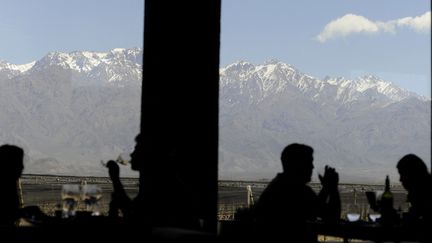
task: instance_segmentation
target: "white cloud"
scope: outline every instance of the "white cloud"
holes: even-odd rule
[[[406,26],[411,28],[419,32],[430,32],[431,30],[431,13],[430,11],[423,14],[423,15],[412,18],[413,17],[408,17],[400,19],[397,20],[397,25],[402,27]]]
[[[387,32],[396,33],[398,28],[410,28],[418,32],[430,33],[431,27],[431,13],[430,11],[420,16],[414,17],[407,17],[385,22],[375,21],[370,20],[362,16],[353,14],[347,14],[342,17],[332,21],[326,25],[319,35],[315,38],[320,42],[324,42],[328,40],[347,36],[353,34],[359,34],[363,33],[367,34],[371,34],[383,32]]]

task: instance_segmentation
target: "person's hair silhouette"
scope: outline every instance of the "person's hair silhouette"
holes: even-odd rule
[[[425,163],[417,156],[413,154],[408,154],[399,160],[397,167],[400,177],[400,181],[403,186],[408,192],[408,200],[411,204],[410,213],[412,217],[417,218],[421,218],[426,217],[430,222],[431,218],[432,210],[431,184],[432,182],[430,173],[429,173]]]
[[[0,175],[0,186],[3,194],[0,203],[0,207],[3,211],[0,217],[0,225],[7,226],[12,226],[16,224],[19,217],[20,211],[20,197],[18,187],[18,180],[20,177],[24,168],[23,160],[24,156],[24,152],[21,148],[14,145],[9,145],[8,144],[0,146],[0,160],[2,160],[1,170]]]
[[[294,143],[288,146],[282,151],[281,155],[281,159],[283,171],[286,175],[289,175],[296,178],[298,182],[305,183],[310,182],[312,175],[313,167],[314,169],[313,162],[313,149],[306,145]]]
[[[323,187],[318,196],[307,184],[311,180],[313,168],[313,149],[309,146],[295,143],[289,145],[282,151],[281,158],[283,168],[283,172],[278,174],[268,185],[261,195],[255,207],[255,211],[259,235],[263,240],[267,239],[291,242],[316,242],[317,236],[308,231],[306,223],[309,220],[317,220],[319,217],[325,220],[339,220],[340,214],[340,200],[338,190],[338,175],[334,168],[326,166],[324,175],[319,177]]]

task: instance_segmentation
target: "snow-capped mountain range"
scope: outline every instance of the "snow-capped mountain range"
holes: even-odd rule
[[[137,80],[141,79],[142,73],[142,49],[138,48],[127,49],[121,48],[117,48],[106,52],[77,51],[69,53],[56,52],[52,52],[48,54],[41,59],[27,64],[19,65],[11,64],[4,61],[0,61],[0,75],[4,75],[8,78],[13,78],[17,76],[39,72],[54,67],[58,67],[67,70],[74,71],[76,75],[80,75],[79,79],[88,79],[83,82],[78,82],[74,85],[88,85],[98,81],[102,84],[107,84],[127,82],[131,80]]]
[[[16,144],[23,147],[28,155],[24,173],[83,175],[106,175],[106,168],[101,167],[100,160],[116,159],[120,153],[131,151],[134,145],[134,138],[139,131],[140,106],[142,78],[142,48],[125,49],[117,48],[104,53],[85,51],[78,51],[69,53],[53,52],[34,62],[23,65],[15,65],[0,60],[0,139],[0,143]],[[126,175],[137,175],[125,167],[123,170]]]
[[[327,77],[320,79],[304,74],[291,65],[273,60],[263,64],[257,65],[242,61],[234,63],[220,69],[220,175],[226,178],[271,178],[281,170],[279,155],[285,145],[295,142],[310,144],[315,150],[315,167],[322,168],[326,163],[334,166],[340,171],[342,181],[380,181],[389,173],[397,182],[396,163],[405,153],[416,153],[430,165],[430,141],[431,99],[403,89],[389,82],[372,75],[360,77],[354,80]]]
[[[229,86],[236,86],[243,91],[250,90],[254,90],[254,96],[251,96],[251,102],[260,102],[268,96],[283,92],[291,86],[295,86],[299,90],[317,100],[322,96],[330,93],[332,99],[341,103],[346,103],[358,100],[370,98],[380,98],[385,99],[389,102],[397,102],[409,97],[415,97],[426,101],[428,98],[420,96],[412,92],[403,89],[389,82],[372,75],[363,76],[354,80],[350,80],[342,77],[334,78],[327,77],[322,80],[313,77],[302,73],[292,66],[275,60],[271,60],[262,65],[254,65],[250,63],[242,61],[231,64],[220,70],[221,80],[222,87]]]
[[[257,65],[242,61],[234,63],[220,69],[220,109],[219,174],[221,178],[242,179],[253,179],[270,178],[281,170],[279,155],[284,146],[293,142],[309,144],[314,148],[315,165],[317,170],[328,164],[336,167],[343,181],[382,181],[386,174],[394,176],[393,181],[397,181],[395,166],[398,159],[406,153],[415,153],[430,164],[430,122],[431,103],[430,98],[420,96],[372,75],[360,77],[354,80],[327,77],[319,79],[303,73],[291,65],[273,60]],[[0,142],[21,145],[27,153],[26,173],[85,175],[106,175],[106,169],[100,165],[100,160],[115,159],[117,155],[133,148],[135,136],[139,130],[142,65],[142,48],[124,49],[118,48],[105,52],[78,51],[69,53],[53,52],[34,62],[18,66],[0,60]],[[187,75],[193,75],[193,68],[181,79],[187,81]],[[136,175],[125,167],[122,171],[129,175]]]

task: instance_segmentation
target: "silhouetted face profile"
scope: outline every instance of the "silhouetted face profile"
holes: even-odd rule
[[[22,149],[16,146],[12,145],[4,145],[0,146],[0,160],[2,160],[3,161],[1,166],[3,170],[1,176],[0,174],[1,179],[10,180],[10,181],[14,181],[20,177],[24,168],[23,163],[24,153]]]
[[[143,136],[140,134],[138,134],[135,139],[136,143],[134,150],[131,154],[131,168],[136,171],[140,171],[142,166],[143,154],[143,148],[142,150],[143,142]]]
[[[309,146],[301,144],[294,143],[287,146],[283,151],[281,155],[281,159],[284,172],[285,173],[291,176],[300,182],[307,183],[311,181],[312,174],[314,166],[313,165],[313,149]]]
[[[407,191],[411,191],[423,183],[425,183],[424,181],[428,176],[428,171],[426,166],[424,162],[420,158],[413,154],[409,154],[405,156],[398,162],[397,167],[400,177],[400,181],[401,183]]]

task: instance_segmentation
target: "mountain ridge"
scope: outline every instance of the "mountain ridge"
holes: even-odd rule
[[[83,75],[90,79],[94,77],[98,78],[98,76],[103,75],[108,78],[106,79],[106,83],[117,83],[129,79],[127,78],[137,79],[142,76],[142,58],[143,52],[141,48],[116,48],[106,52],[79,51],[67,52],[51,52],[40,59],[27,64],[17,65],[9,63],[5,61],[0,62],[0,74],[7,74],[7,78],[13,78],[22,75],[30,74],[36,72],[56,66],[68,70],[79,73],[76,75]],[[134,76],[132,77],[124,77],[126,76]]]
[[[50,53],[46,55],[35,63],[33,67],[23,72],[15,72],[13,76],[1,75],[11,71],[4,69],[0,70],[0,100],[3,104],[0,108],[0,129],[5,132],[0,133],[0,142],[15,144],[24,148],[28,157],[24,173],[45,173],[65,175],[90,175],[99,176],[106,175],[106,169],[101,166],[100,160],[116,159],[119,153],[131,151],[134,145],[134,137],[139,133],[139,127],[142,75],[142,49],[115,49],[98,56],[97,52]],[[90,69],[86,69],[89,59],[84,56],[94,55],[102,61]],[[122,172],[124,176],[134,176],[138,174],[125,167]]]
[[[406,153],[417,153],[428,163],[430,159],[430,139],[425,131],[430,131],[430,98],[420,96],[374,76],[364,76],[354,80],[343,78],[329,78],[322,80],[303,73],[292,66],[274,60],[265,64],[256,65],[243,61],[231,64],[221,69],[220,104],[220,175],[225,178],[240,177],[244,179],[271,178],[276,172],[281,170],[279,156],[280,152],[287,144],[297,142],[309,144],[315,148],[317,166],[322,168],[326,162],[336,167],[341,173],[341,181],[367,182],[371,180],[377,180],[387,173],[396,178],[395,162]]]
[[[430,159],[430,138],[426,131],[430,131],[430,98],[426,98],[400,88],[375,76],[363,76],[354,80],[330,77],[319,79],[304,73],[293,66],[276,60],[271,60],[263,64],[254,64],[244,61],[233,63],[220,69],[219,162],[220,178],[256,179],[269,178],[281,170],[279,155],[284,146],[293,142],[309,144],[315,149],[316,170],[327,164],[335,166],[341,174],[341,181],[353,180],[360,182],[378,180],[388,173],[395,177],[395,163],[404,153],[416,153],[427,163]],[[0,127],[0,142],[16,144],[23,147],[29,156],[25,173],[44,173],[74,175],[106,175],[106,169],[100,165],[100,160],[114,159],[121,153],[133,149],[135,137],[139,131],[142,67],[142,48],[119,48],[104,52],[77,51],[68,53],[52,52],[34,63],[24,66],[0,63]],[[193,68],[182,77],[193,74]],[[132,172],[126,170],[127,175],[137,175]]]
[[[312,76],[303,73],[293,66],[274,59],[272,59],[262,64],[256,65],[242,60],[233,63],[221,68],[220,73],[222,77],[222,86],[233,81],[224,78],[231,75],[238,75],[240,79],[236,81],[244,82],[254,76],[260,79],[261,83],[259,86],[265,91],[269,87],[276,84],[273,82],[278,82],[277,90],[282,91],[287,84],[290,83],[296,86],[300,89],[307,89],[314,88],[320,91],[330,85],[338,86],[337,94],[343,93],[345,89],[349,88],[354,90],[359,93],[375,90],[380,94],[384,95],[394,101],[399,101],[405,98],[412,96],[425,100],[430,100],[430,98],[422,96],[410,91],[403,89],[389,81],[386,81],[374,75],[363,75],[351,80],[341,77],[332,78],[327,76],[323,79],[316,78]]]

